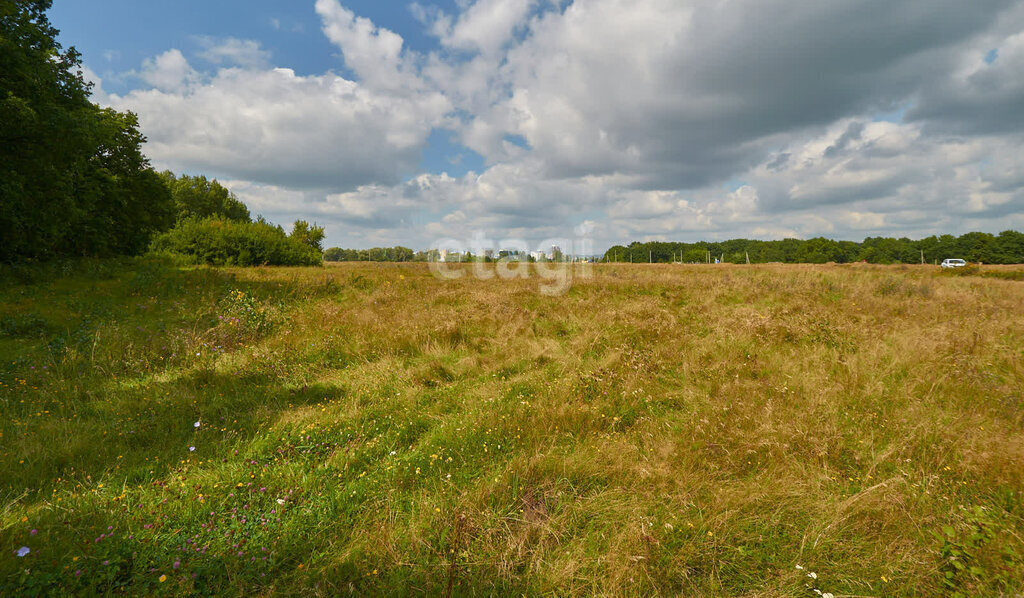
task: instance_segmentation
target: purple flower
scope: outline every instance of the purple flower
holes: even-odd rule
[[[16,556],[19,557],[24,557],[30,553],[30,549],[26,546],[23,546],[16,551]]]

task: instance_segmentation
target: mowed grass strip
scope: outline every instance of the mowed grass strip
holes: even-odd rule
[[[175,594],[678,595],[840,596],[1012,595],[1024,586],[1024,510],[1024,286],[1010,267],[993,276],[946,276],[933,267],[842,265],[737,266],[595,265],[558,297],[539,293],[540,279],[438,279],[422,264],[343,264],[320,268],[180,269],[152,260],[78,263],[45,275],[9,277],[0,292],[0,594],[133,593]]]

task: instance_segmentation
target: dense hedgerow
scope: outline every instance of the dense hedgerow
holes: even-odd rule
[[[281,227],[272,225],[264,221],[250,222],[208,218],[204,219],[186,219],[173,229],[162,234],[155,238],[150,248],[152,252],[182,255],[198,264],[250,266],[261,265],[290,265],[299,266],[320,265],[322,252],[297,238],[289,237]]]

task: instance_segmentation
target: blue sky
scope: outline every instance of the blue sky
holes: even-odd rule
[[[171,3],[130,0],[56,0],[50,13],[51,20],[60,31],[62,44],[75,47],[87,57],[87,64],[103,79],[105,91],[122,94],[140,86],[139,79],[122,75],[137,68],[142,61],[172,48],[178,48],[188,56],[202,53],[204,39],[229,37],[256,40],[271,54],[274,63],[293,69],[298,75],[313,75],[333,70],[349,78],[353,75],[339,56],[339,50],[319,33],[321,23],[311,3],[291,0],[254,0],[245,3],[242,11],[238,2],[218,2],[187,0]],[[402,36],[407,47],[422,51],[438,49],[437,40],[424,34],[423,24],[416,20],[407,3],[361,0],[344,4],[360,15],[385,24]],[[447,172],[458,177],[470,170],[481,170],[484,162],[478,154],[452,140],[450,133],[438,130],[429,137],[418,172]],[[450,11],[456,8],[455,2],[434,3]]]
[[[178,48],[187,53],[200,48],[198,37],[232,37],[258,40],[273,56],[276,63],[288,66],[300,74],[316,74],[332,69],[345,72],[344,63],[337,57],[338,49],[319,33],[321,24],[312,3],[292,0],[249,0],[245,2],[214,0],[179,0],[172,3],[134,0],[55,0],[50,13],[51,21],[62,31],[61,40],[65,45],[74,45],[88,57],[90,65],[101,75],[112,75],[135,68],[144,59],[161,53],[169,48]],[[408,5],[401,2],[359,0],[344,3],[355,12],[387,26],[401,35],[408,47],[421,50],[437,47],[436,41],[425,35],[421,24],[414,19]],[[436,5],[454,9],[454,2],[437,2]],[[126,91],[124,87],[111,87],[110,91]]]
[[[849,238],[1024,229],[1024,0],[952,0],[936,11],[930,0],[879,1],[741,0],[716,5],[696,0],[463,0],[395,2],[360,0],[289,0],[142,2],[135,0],[56,0],[50,14],[65,43],[81,50],[99,103],[138,113],[154,167],[217,176],[257,212],[283,224],[300,217],[326,225],[329,245],[356,246],[403,244],[423,249],[445,238],[519,239],[533,245],[586,235],[595,250],[629,240],[812,237]]]

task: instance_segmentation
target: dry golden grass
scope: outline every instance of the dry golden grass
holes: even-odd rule
[[[941,275],[935,267],[844,265],[683,266],[673,265],[597,265],[560,297],[538,293],[539,279],[439,281],[423,264],[345,264],[316,269],[234,269],[217,271],[283,314],[271,334],[238,341],[215,359],[187,361],[131,381],[142,394],[167,386],[189,392],[211,415],[225,413],[220,401],[246,406],[250,424],[206,455],[210,461],[145,477],[131,501],[154,500],[145,484],[164,479],[203,484],[214,503],[236,482],[240,458],[265,462],[260,484],[299,491],[306,506],[287,529],[295,536],[272,544],[276,564],[257,575],[242,568],[209,587],[226,592],[500,595],[669,595],[812,596],[815,589],[839,595],[1016,595],[1024,583],[1022,487],[1024,478],[1024,284],[1012,280]],[[46,435],[6,448],[8,457],[45,450]],[[302,457],[304,433],[334,445],[329,451]],[[186,506],[167,508],[183,528],[194,522]],[[190,334],[226,339],[223,323]],[[242,391],[276,398],[271,402],[233,400]],[[4,521],[40,506],[37,501],[17,505]],[[90,507],[121,521],[107,503],[89,502]],[[123,342],[107,345],[110,362],[126,350]],[[186,579],[174,591],[198,591]],[[81,488],[67,502],[83,501]]]

